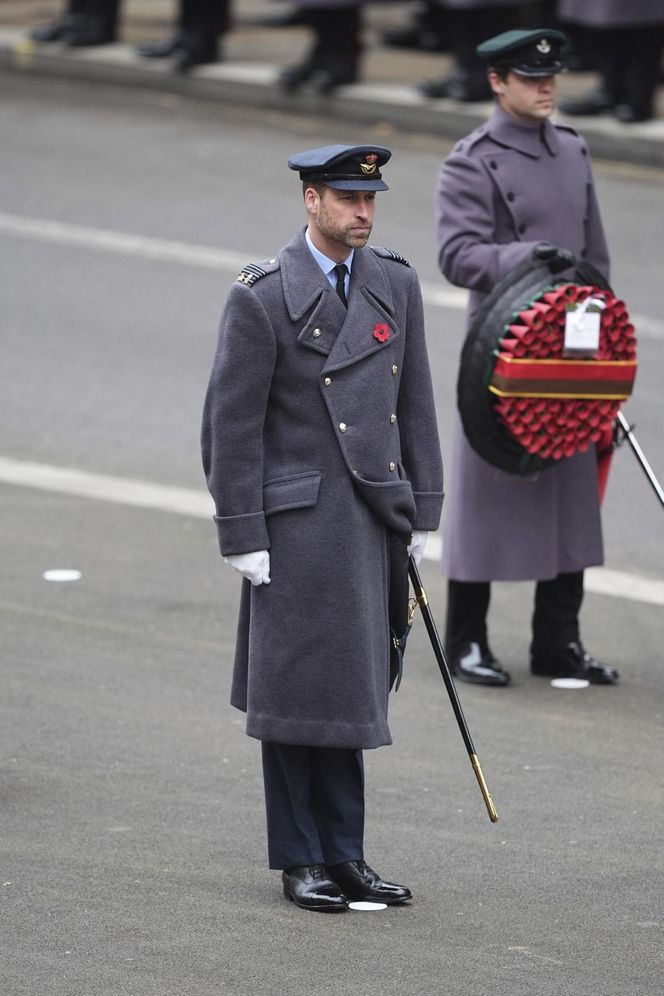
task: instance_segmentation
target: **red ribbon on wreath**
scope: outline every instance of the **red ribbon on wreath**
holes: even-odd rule
[[[558,460],[586,450],[594,443],[601,445],[611,428],[622,401],[630,395],[636,370],[636,338],[624,304],[609,291],[593,287],[568,284],[548,289],[514,315],[505,328],[497,349],[489,389],[497,396],[495,408],[499,417],[514,437],[529,454]],[[602,298],[604,306],[601,313],[599,349],[594,359],[570,360],[563,356],[566,310],[590,296]]]

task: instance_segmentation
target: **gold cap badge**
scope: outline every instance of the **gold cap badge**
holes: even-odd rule
[[[360,169],[364,175],[371,175],[375,173],[377,168],[376,165],[378,158],[377,154],[370,153],[366,155],[364,163],[360,163]]]

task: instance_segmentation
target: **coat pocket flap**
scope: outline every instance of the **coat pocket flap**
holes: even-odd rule
[[[315,471],[291,475],[266,481],[263,487],[263,502],[265,516],[280,511],[302,507],[311,507],[317,503],[322,471]]]

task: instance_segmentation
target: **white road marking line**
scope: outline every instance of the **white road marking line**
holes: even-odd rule
[[[50,220],[26,217],[0,212],[0,234],[31,239],[36,241],[89,249],[228,272],[237,272],[249,262],[259,262],[261,257],[257,254],[246,253],[158,238],[89,227]],[[467,291],[422,280],[421,287],[424,301],[428,306],[463,311],[467,305]],[[664,340],[664,322],[651,316],[631,315],[638,336]]]
[[[226,250],[174,241],[70,224],[56,221],[23,217],[0,212],[0,232],[6,235],[27,238],[42,242],[112,252],[119,254],[196,266],[215,270],[238,271],[251,259],[245,255]]]
[[[213,505],[210,497],[205,492],[191,489],[49,465],[0,457],[0,482],[11,485],[27,487],[70,496],[96,499],[124,505],[168,512],[212,521]],[[664,605],[664,579],[651,578],[631,573],[600,568],[591,568],[586,573],[586,591],[656,605]],[[429,537],[425,553],[426,559],[438,563],[442,552],[442,539],[437,533]]]
[[[211,498],[203,491],[157,484],[140,480],[124,478],[43,464],[0,457],[0,482],[71,496],[98,499],[114,503],[163,511],[211,520],[214,510]]]

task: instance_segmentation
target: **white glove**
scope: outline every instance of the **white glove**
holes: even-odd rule
[[[224,557],[224,561],[250,581],[253,586],[270,583],[270,556],[267,550],[252,552]]]
[[[407,550],[408,554],[413,558],[416,566],[418,567],[423,556],[425,546],[428,536],[428,532],[414,530],[411,538],[411,542]]]

